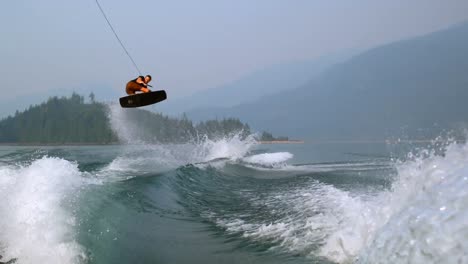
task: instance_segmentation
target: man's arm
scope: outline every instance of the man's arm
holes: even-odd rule
[[[138,79],[137,77],[136,83],[137,83],[145,87],[147,87],[147,85],[141,77],[139,77]]]

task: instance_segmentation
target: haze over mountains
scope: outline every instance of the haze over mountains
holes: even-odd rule
[[[420,138],[428,138],[437,135],[440,131],[467,127],[468,117],[468,23],[462,23],[441,31],[422,36],[377,47],[352,57],[352,53],[324,57],[310,61],[301,61],[275,65],[253,73],[239,80],[221,87],[212,88],[182,99],[172,99],[168,88],[169,100],[150,108],[152,110],[178,116],[184,111],[191,120],[198,121],[234,117],[246,122],[256,131],[265,130],[279,136],[315,140],[382,139],[399,137]],[[15,110],[23,110],[31,104],[37,104],[52,95],[65,96],[70,95],[73,89],[68,87],[66,90],[54,91],[44,94],[32,94],[26,98],[18,98],[14,104],[6,102],[1,105],[0,112],[4,117],[14,114]],[[108,101],[119,97],[112,88],[100,86],[89,86],[86,91],[95,93],[97,101]]]
[[[305,83],[313,77],[316,76],[335,63],[343,61],[357,53],[357,50],[346,50],[348,51],[327,55],[311,60],[296,61],[274,65],[254,72],[240,79],[225,85],[208,89],[182,98],[173,98],[171,95],[171,88],[166,89],[170,99],[156,106],[150,106],[144,109],[153,110],[159,112],[164,112],[169,115],[179,117],[182,113],[191,111],[198,108],[215,107],[230,107],[243,103],[252,102],[257,100],[264,96],[276,93],[283,90],[292,89]],[[126,83],[122,83],[121,89],[117,90],[103,82],[102,83],[83,85],[80,87],[62,87],[64,88],[38,93],[32,93],[15,98],[14,104],[10,99],[0,99],[0,118],[4,118],[15,113],[16,110],[21,111],[28,108],[29,106],[38,104],[53,96],[66,97],[77,91],[86,96],[93,92],[97,101],[106,102],[110,102],[117,99],[125,94],[124,88]],[[154,84],[154,89],[160,89],[157,79]]]
[[[432,137],[442,130],[464,126],[468,121],[468,22],[431,34],[389,44],[372,49],[334,66],[315,77],[311,76],[310,81],[294,89],[263,97],[254,102],[241,104],[236,106],[206,108],[188,112],[188,116],[196,121],[210,118],[237,117],[257,129],[266,129],[276,134],[320,140],[347,139],[383,139],[396,136],[407,136],[413,138],[423,138]]]
[[[340,62],[344,61],[358,52],[350,49],[349,51],[327,55],[311,60],[296,61],[274,65],[251,73],[246,76],[231,83],[218,87],[210,88],[182,98],[172,98],[157,107],[157,111],[163,111],[171,115],[179,115],[185,112],[190,112],[205,108],[219,107],[224,108],[246,103],[251,103],[265,96],[270,95],[286,90],[290,90],[304,84],[312,78],[320,74],[334,64]],[[170,95],[170,88],[168,92]]]

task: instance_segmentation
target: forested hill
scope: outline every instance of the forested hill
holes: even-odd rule
[[[85,102],[84,97],[74,93],[69,97],[52,97],[40,105],[32,106],[22,112],[17,111],[14,116],[10,116],[0,121],[0,143],[37,144],[104,144],[119,143],[119,138],[110,127],[108,106],[99,102],[95,102],[93,98],[89,102]],[[185,117],[179,118],[170,118],[161,114],[137,109],[125,109],[126,113],[134,117],[133,126],[144,126],[143,131],[150,135],[145,139],[153,141],[177,143],[187,141],[205,134],[210,138],[227,135],[241,131],[245,135],[251,134],[249,126],[236,119],[213,120],[200,123],[195,125]]]
[[[96,102],[84,103],[84,97],[74,94],[68,98],[51,97],[47,102],[31,107],[23,112],[16,112],[14,116],[10,116],[0,122],[0,143],[110,143],[118,140],[110,128],[104,105]]]

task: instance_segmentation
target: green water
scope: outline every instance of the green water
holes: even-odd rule
[[[0,247],[3,262],[16,257],[18,263],[328,263],[367,260],[367,246],[373,243],[394,215],[401,214],[409,201],[399,201],[398,209],[379,210],[387,204],[396,203],[391,197],[402,166],[414,166],[408,161],[397,162],[397,158],[405,157],[406,148],[380,143],[356,144],[307,144],[253,145],[247,142],[220,141],[208,144],[187,145],[52,147],[0,147],[0,192],[4,202],[0,208],[3,218],[0,222]],[[421,210],[428,210],[428,202],[421,205]],[[464,191],[459,191],[458,196],[465,197]]]

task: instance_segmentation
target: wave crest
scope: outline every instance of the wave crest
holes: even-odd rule
[[[2,253],[6,259],[17,258],[19,263],[82,263],[86,258],[83,248],[75,241],[73,229],[76,224],[75,217],[66,207],[74,205],[77,190],[81,184],[80,173],[76,164],[57,158],[44,157],[25,167],[12,167],[0,169],[0,198],[2,202],[0,206],[0,242],[2,246]]]

